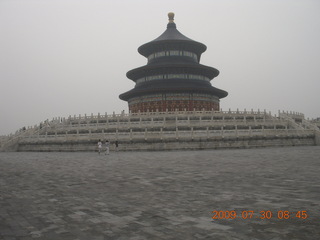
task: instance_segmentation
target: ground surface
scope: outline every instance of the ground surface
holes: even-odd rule
[[[112,152],[108,156],[92,153],[0,153],[0,239],[6,239],[85,240],[120,239],[126,240],[163,239],[277,239],[319,239],[320,233],[320,156],[320,147],[293,147],[291,148],[278,148],[234,150],[154,152]],[[233,211],[237,212],[237,219],[226,219],[220,212],[221,219],[211,219],[216,216],[212,211]],[[278,211],[290,211],[290,219],[278,219]],[[264,215],[264,210],[267,218],[274,215],[269,219],[262,219]],[[255,211],[250,219],[250,211]]]

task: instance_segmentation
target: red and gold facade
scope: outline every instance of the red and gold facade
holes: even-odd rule
[[[130,99],[129,104],[129,108],[131,112],[146,112],[148,111],[153,112],[160,111],[158,112],[173,111],[190,111],[197,110],[195,111],[206,110],[210,110],[219,111],[219,99],[207,94],[189,93],[164,93],[162,94],[147,95]]]
[[[220,73],[217,69],[200,64],[200,59],[201,55],[206,49],[205,45],[187,38],[178,31],[173,20],[174,14],[168,13],[169,21],[166,31],[156,39],[139,47],[138,52],[149,60],[147,65],[132,70],[127,73],[127,77],[136,83],[135,87],[131,90],[120,95],[119,98],[128,102],[130,112],[155,112],[176,111],[210,110],[220,111],[219,99],[225,97],[228,93],[211,85],[210,81]]]

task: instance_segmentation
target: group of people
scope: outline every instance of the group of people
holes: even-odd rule
[[[110,148],[110,144],[109,140],[105,140],[105,155],[109,155]],[[99,138],[98,145],[98,150],[99,156],[102,151],[102,146],[103,144]],[[115,151],[118,151],[118,141],[115,141]]]

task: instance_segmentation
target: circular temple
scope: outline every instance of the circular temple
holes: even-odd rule
[[[174,18],[175,14],[172,12],[168,12],[169,22],[165,31],[157,38],[139,47],[137,51],[149,60],[146,65],[133,69],[127,72],[127,77],[135,82],[135,87],[127,92],[120,94],[120,99],[128,102],[130,112],[158,112],[189,111],[219,111],[220,107],[220,99],[228,96],[227,92],[212,86],[210,81],[214,78],[219,75],[219,71],[214,68],[200,64],[200,56],[206,49],[205,45],[188,38],[178,31],[174,22]]]

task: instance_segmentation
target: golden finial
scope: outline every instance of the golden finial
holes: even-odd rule
[[[172,12],[169,12],[168,15],[169,19],[169,23],[173,23],[174,21],[174,15],[176,15]]]

